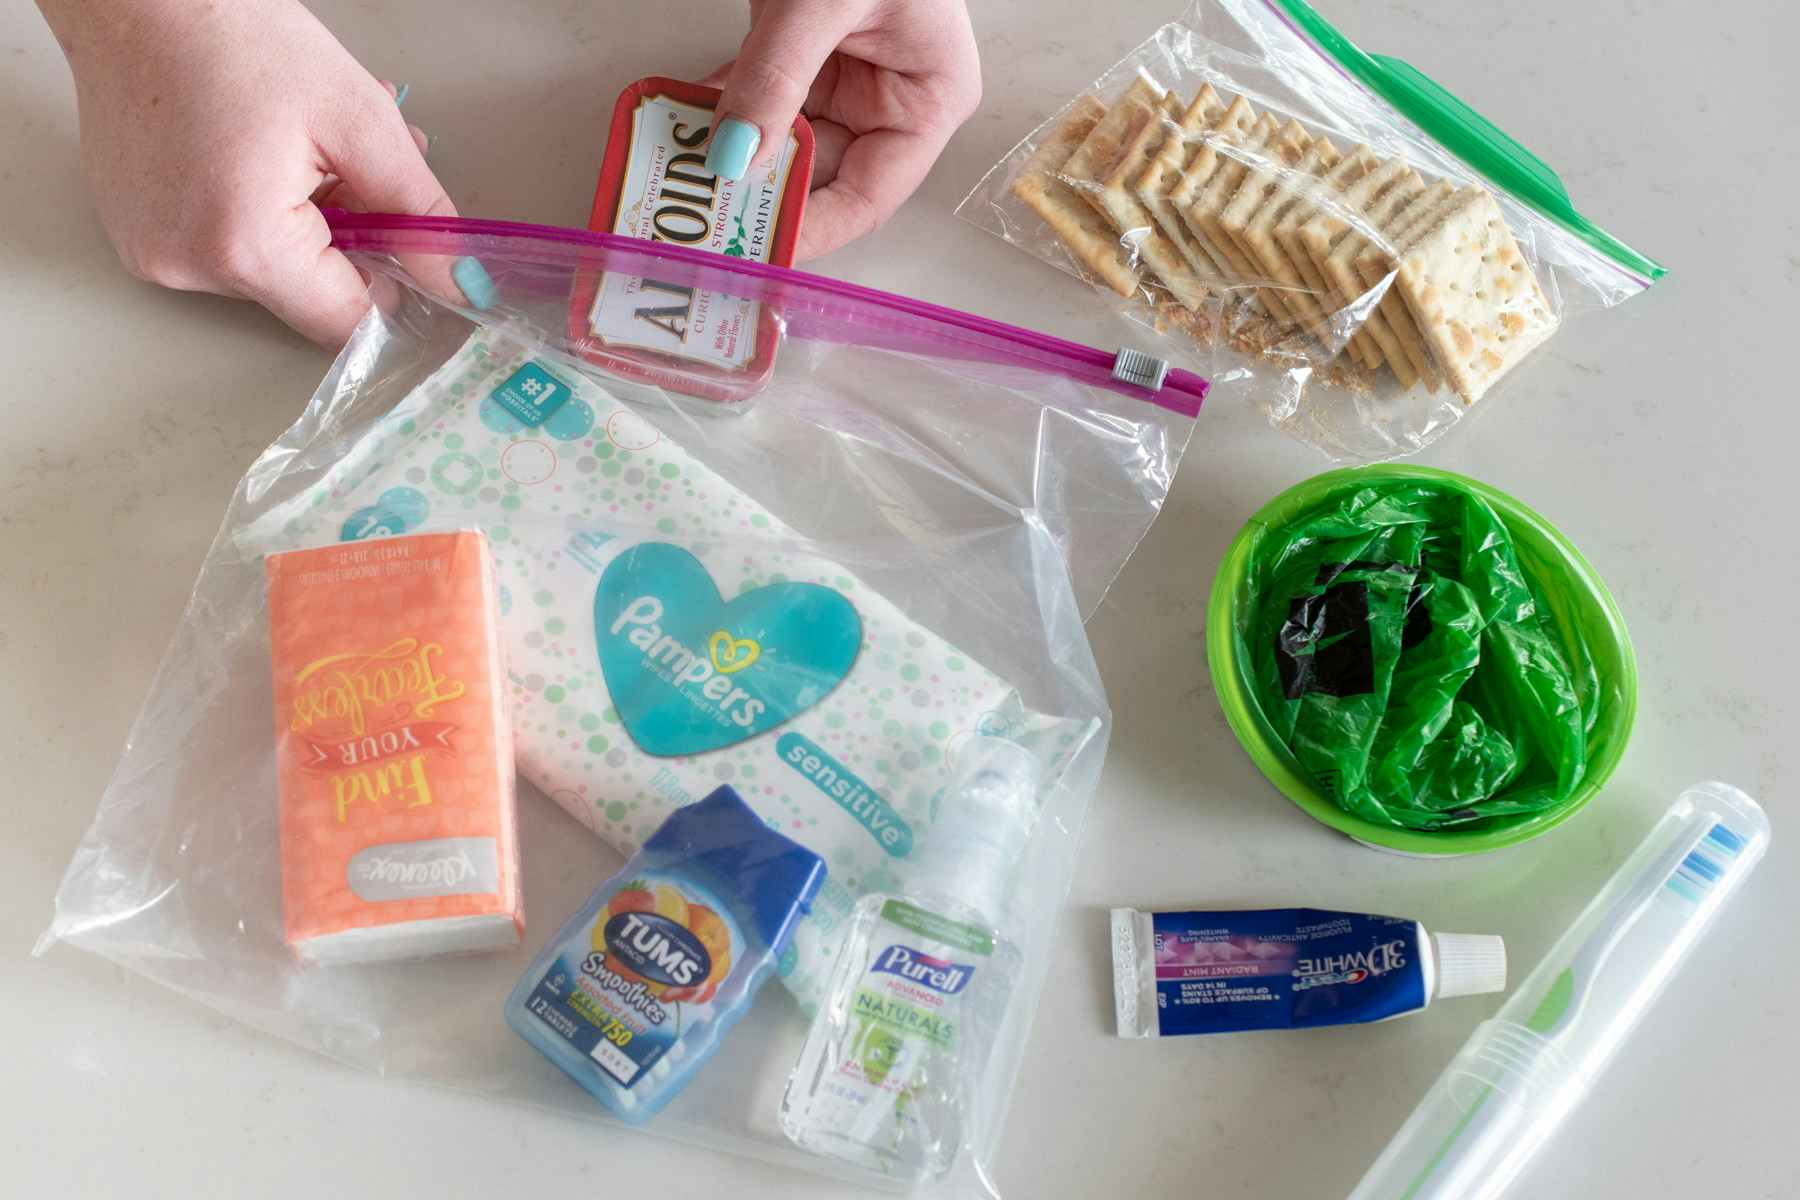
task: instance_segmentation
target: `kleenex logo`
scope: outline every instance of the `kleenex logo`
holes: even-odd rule
[[[930,956],[900,944],[893,944],[881,953],[872,969],[876,973],[890,973],[946,995],[957,995],[967,984],[973,972],[973,967]]]
[[[348,864],[347,880],[353,892],[362,899],[373,901],[495,892],[498,888],[498,869],[496,847],[493,838],[449,838],[371,846],[357,853]]]

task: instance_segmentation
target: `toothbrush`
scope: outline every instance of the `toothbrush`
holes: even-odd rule
[[[1705,903],[1707,891],[1724,873],[1720,860],[1733,859],[1746,843],[1722,824],[1714,823],[1708,828],[1691,827],[1631,887],[1612,909],[1613,914],[1590,935],[1572,963],[1557,975],[1524,1025],[1553,1042],[1565,1037],[1578,1022],[1611,955],[1665,890],[1695,906]]]
[[[1766,848],[1768,821],[1753,800],[1725,784],[1702,784],[1685,792],[1551,950],[1496,1018],[1479,1027],[1351,1195],[1352,1200],[1490,1200],[1501,1195],[1570,1112]]]

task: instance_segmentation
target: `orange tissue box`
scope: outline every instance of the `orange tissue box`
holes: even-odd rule
[[[266,559],[276,724],[285,941],[302,960],[318,963],[369,962],[514,946],[523,935],[511,737],[498,632],[499,602],[487,542],[480,532],[451,532],[368,540],[271,555]]]

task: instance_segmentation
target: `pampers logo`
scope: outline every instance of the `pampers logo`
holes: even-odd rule
[[[648,754],[673,758],[727,747],[771,729],[818,703],[846,677],[861,647],[862,625],[855,607],[839,592],[818,584],[782,582],[749,589],[727,602],[702,564],[684,548],[665,543],[643,543],[621,553],[603,571],[595,595],[595,630],[600,664],[615,711],[634,742]]]
[[[723,725],[726,721],[747,729],[767,709],[767,702],[734,685],[729,676],[750,666],[761,656],[761,646],[754,638],[735,639],[725,630],[717,630],[710,638],[705,656],[662,630],[665,606],[655,595],[642,595],[632,600],[608,630],[615,637],[623,635],[630,644],[643,652],[647,667],[678,688],[687,688],[692,701],[709,709]]]
[[[974,967],[930,956],[903,945],[893,944],[884,950],[872,968],[873,972],[893,974],[945,995],[955,995],[963,990],[973,973]]]
[[[913,833],[908,823],[878,794],[830,754],[799,732],[787,732],[777,742],[777,757],[791,766],[858,821],[887,853],[896,858],[905,858],[913,847]]]
[[[1300,959],[1293,973],[1297,978],[1293,986],[1296,991],[1334,984],[1356,984],[1407,966],[1405,943],[1399,939],[1373,946],[1369,950],[1325,957]]]

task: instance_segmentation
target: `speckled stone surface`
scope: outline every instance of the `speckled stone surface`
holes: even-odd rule
[[[1414,61],[1558,167],[1581,207],[1673,269],[1665,283],[1622,309],[1574,319],[1505,392],[1422,457],[1499,485],[1559,524],[1607,579],[1629,621],[1643,670],[1638,733],[1623,766],[1589,811],[1544,841],[1486,858],[1420,864],[1362,851],[1291,809],[1258,775],[1225,726],[1208,681],[1202,634],[1206,593],[1225,545],[1248,513],[1325,462],[1268,427],[1249,400],[1222,389],[1201,417],[1166,510],[1088,627],[1117,718],[1112,746],[993,1178],[1008,1200],[1100,1196],[1298,1200],[1344,1195],[1495,998],[1463,999],[1381,1027],[1125,1044],[1113,1038],[1105,911],[1112,904],[1363,908],[1424,919],[1434,928],[1504,934],[1521,976],[1686,782],[1724,777],[1765,800],[1777,829],[1770,858],[1517,1194],[1619,1200],[1677,1194],[1792,1195],[1800,1176],[1785,1089],[1800,1043],[1792,1007],[1800,981],[1800,841],[1786,827],[1800,644],[1785,619],[1800,589],[1795,543],[1793,315],[1800,306],[1800,161],[1793,140],[1770,135],[1797,99],[1785,50],[1800,29],[1792,6],[1753,0],[1732,11],[1611,0],[1487,7],[1333,0],[1328,13],[1365,46]],[[0,408],[0,742],[9,820],[0,844],[0,1162],[9,1195],[266,1197],[581,1194],[825,1198],[851,1189],[772,1165],[355,1073],[248,1030],[71,949],[27,958],[240,472],[291,420],[326,368],[326,358],[248,305],[156,291],[120,271],[81,187],[72,91],[59,53],[30,5],[0,10],[0,356],[10,381]],[[624,83],[651,72],[698,78],[736,50],[743,14],[725,0],[670,0],[653,19],[616,21],[617,0],[318,2],[314,7],[374,72],[411,83],[406,115],[437,137],[432,162],[464,213],[573,225],[585,222],[612,100]],[[986,65],[986,99],[917,195],[878,235],[813,265],[818,270],[1102,345],[1119,343],[1130,327],[1070,280],[949,215],[988,164],[1178,8],[1174,1],[982,0],[974,18]],[[612,869],[601,847],[548,804],[525,803],[524,854],[571,889]]]

